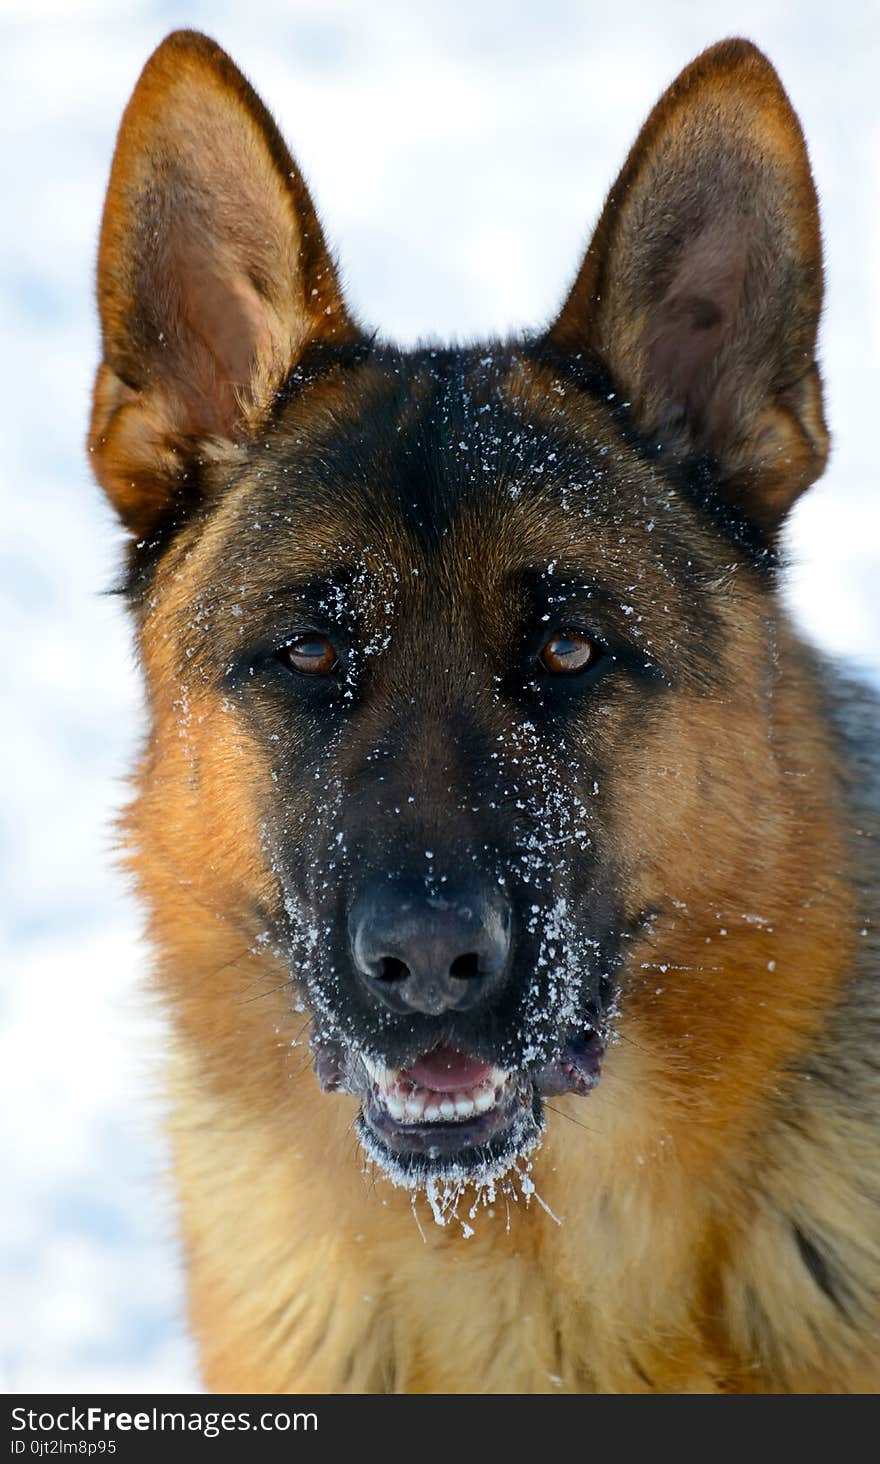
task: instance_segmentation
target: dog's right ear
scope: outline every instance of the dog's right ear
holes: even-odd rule
[[[198,462],[246,442],[270,408],[272,396],[312,342],[355,342],[360,335],[344,306],[336,274],[306,187],[270,115],[227,55],[206,36],[184,30],[168,36],[147,62],[123,117],[112,166],[100,238],[97,284],[104,356],[96,380],[89,446],[97,476],[127,527],[138,537],[148,535],[167,510],[185,501]]]

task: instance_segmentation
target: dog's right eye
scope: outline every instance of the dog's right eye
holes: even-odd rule
[[[278,652],[278,658],[291,669],[301,674],[324,676],[331,674],[338,668],[339,660],[336,649],[328,638],[315,634],[308,634],[300,637],[290,642]]]

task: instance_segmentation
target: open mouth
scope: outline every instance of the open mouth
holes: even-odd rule
[[[544,1098],[568,1092],[588,1093],[598,1080],[605,1041],[593,1030],[567,1044],[555,1060],[532,1068],[508,1069],[441,1043],[401,1068],[386,1066],[365,1053],[334,1054],[318,1047],[315,1064],[323,1087],[352,1090],[362,1098],[357,1130],[366,1153],[397,1183],[413,1188],[432,1180],[450,1180],[464,1183],[497,1179],[538,1145],[544,1126]]]
[[[384,1150],[415,1177],[428,1170],[436,1176],[486,1165],[496,1166],[502,1154],[509,1155],[515,1129],[517,1145],[523,1143],[530,1127],[536,1140],[540,1132],[540,1114],[535,1111],[529,1084],[510,1071],[445,1046],[438,1046],[402,1070],[381,1067],[362,1057],[371,1085],[362,1103],[362,1137],[368,1136]]]

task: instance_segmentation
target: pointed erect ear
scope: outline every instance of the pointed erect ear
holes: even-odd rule
[[[101,233],[97,283],[104,357],[96,381],[89,445],[97,476],[129,528],[137,535],[148,534],[163,512],[186,495],[196,462],[247,440],[270,405],[272,395],[312,342],[348,343],[360,337],[343,304],[336,275],[303,180],[268,112],[223,50],[195,31],[170,34],[146,64],[123,118],[114,156]]]
[[[734,39],[709,49],[682,73],[653,110],[611,192],[571,294],[546,338],[553,349],[596,356],[630,404],[635,426],[680,462],[710,457],[722,492],[772,536],[796,496],[823,471],[828,445],[815,352],[822,293],[821,248],[816,196],[800,126],[773,67],[752,44]]]

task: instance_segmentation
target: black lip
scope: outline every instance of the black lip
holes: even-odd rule
[[[538,1144],[544,1129],[543,1103],[529,1079],[523,1078],[511,1095],[487,1113],[453,1123],[399,1125],[371,1102],[364,1102],[355,1127],[367,1157],[377,1163],[394,1182],[413,1188],[433,1181],[463,1183],[498,1178]]]
[[[413,1188],[439,1179],[460,1182],[498,1177],[537,1146],[545,1126],[544,1099],[568,1093],[586,1096],[599,1081],[607,1034],[588,1027],[570,1038],[552,1061],[517,1072],[499,1102],[485,1113],[453,1122],[399,1123],[379,1102],[363,1062],[354,1049],[339,1041],[314,1040],[315,1068],[324,1091],[348,1091],[361,1099],[361,1111],[356,1121],[356,1131],[367,1156],[397,1183]]]
[[[607,1033],[592,1028],[568,1040],[555,1060],[542,1066],[534,1075],[536,1089],[545,1097],[573,1093],[585,1096],[596,1086],[601,1075],[602,1063],[607,1042]]]

